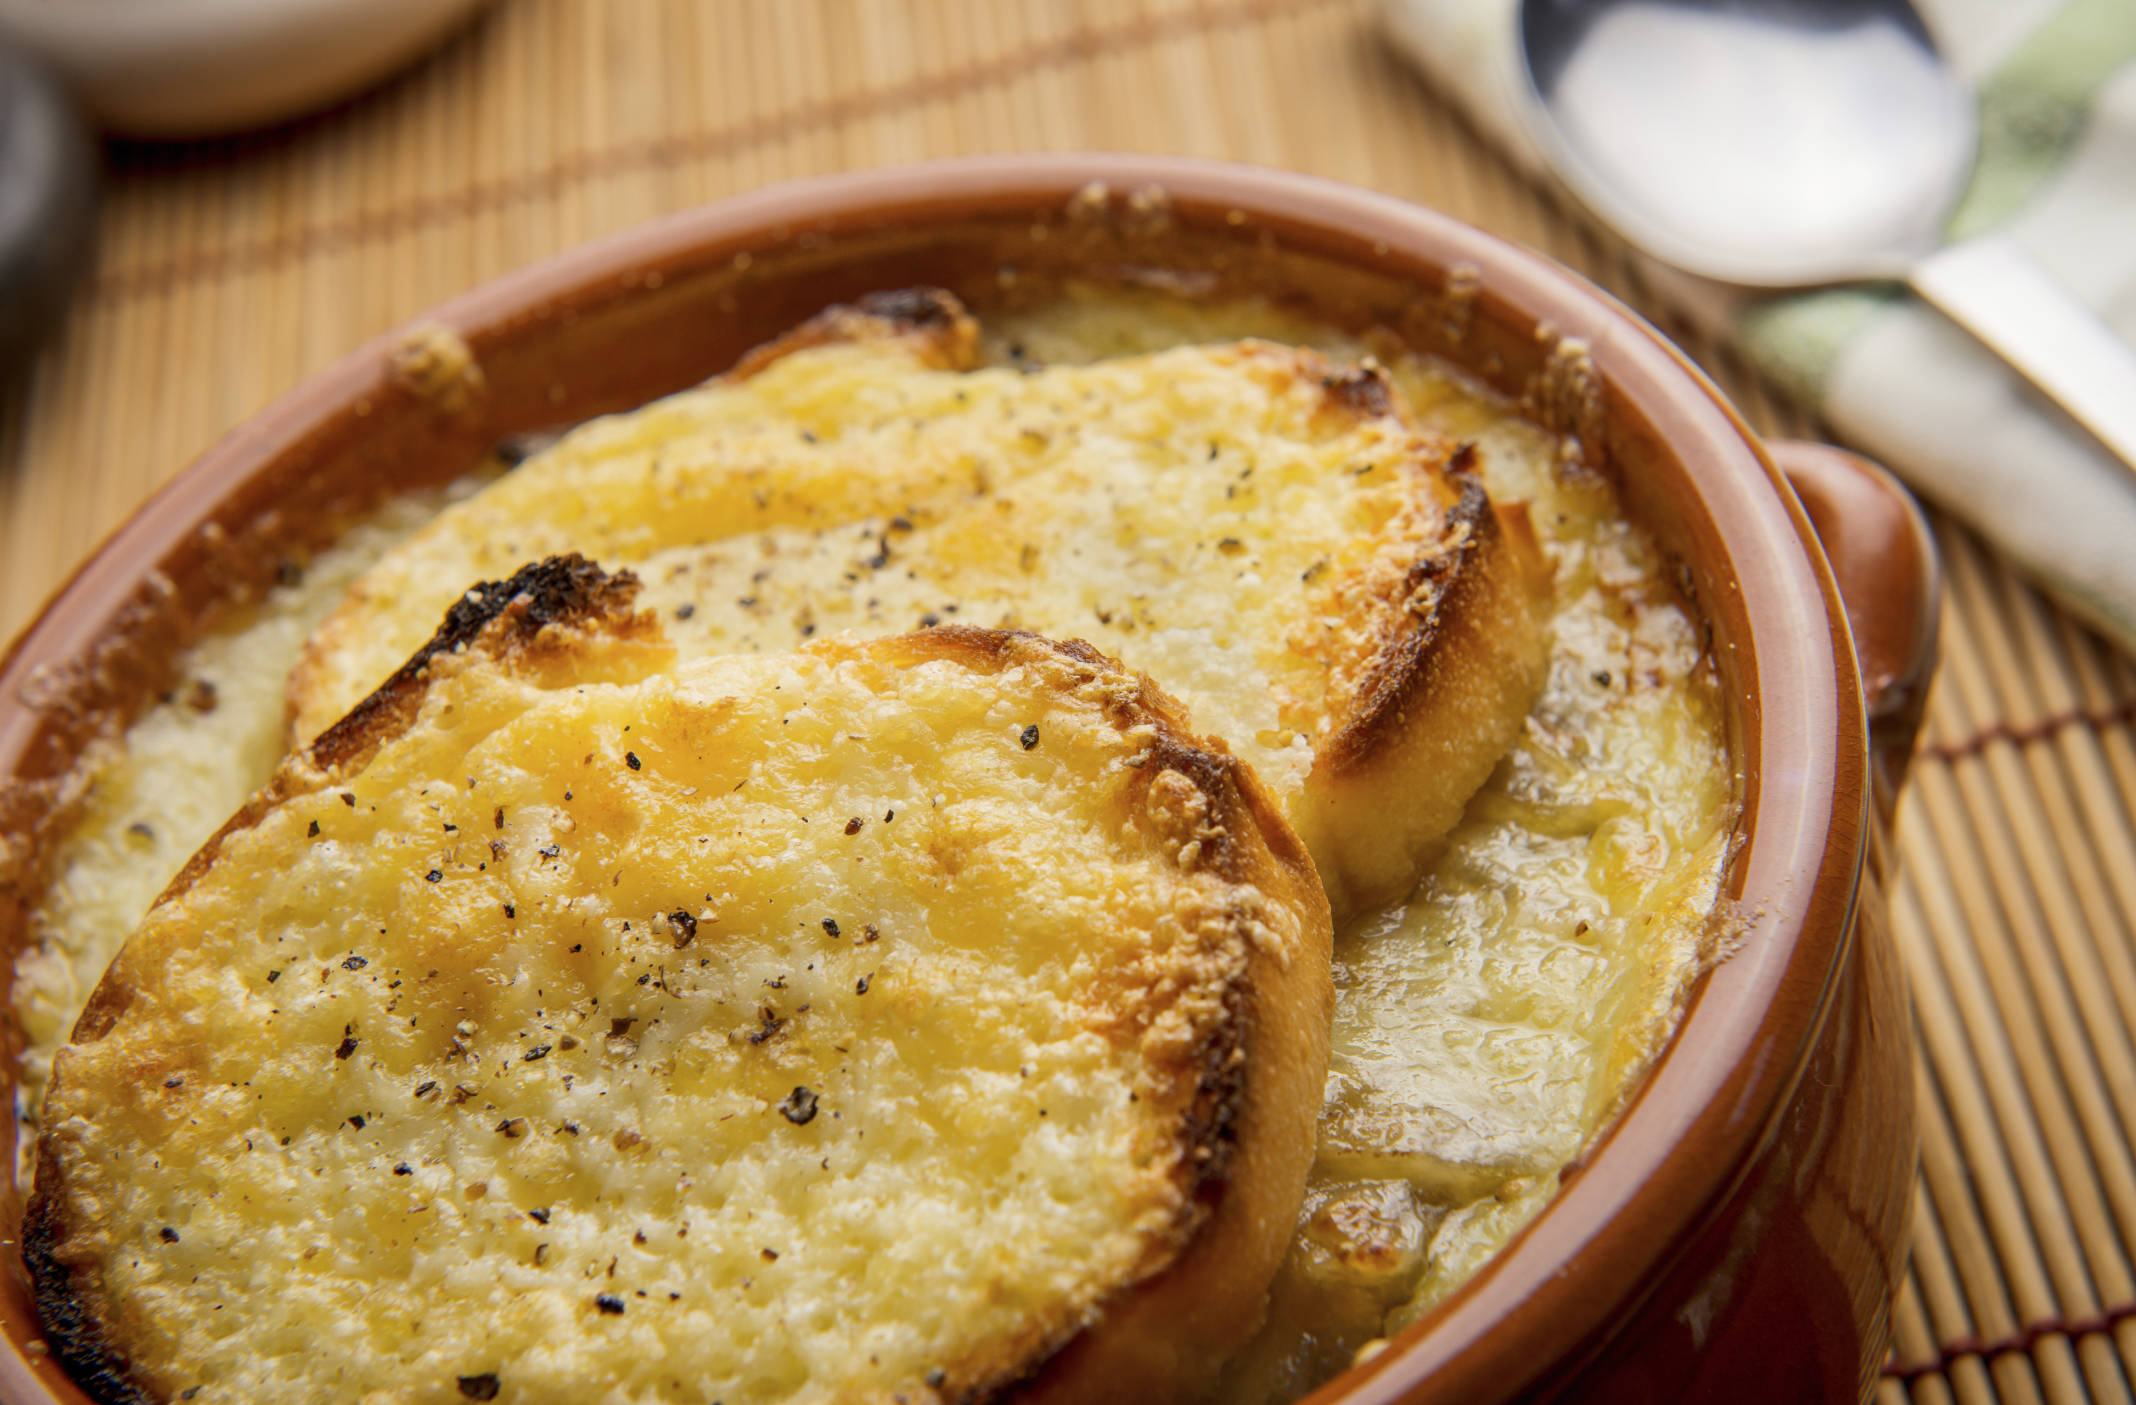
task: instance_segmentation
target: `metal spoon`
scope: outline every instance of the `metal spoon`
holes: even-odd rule
[[[1521,0],[1519,19],[1530,89],[1524,109],[1532,133],[1573,191],[1636,245],[1688,271],[1738,284],[1781,287],[1881,278],[1902,279],[2052,397],[2125,463],[2136,469],[2136,354],[2008,237],[1990,234],[1945,246],[1941,228],[1970,175],[1977,135],[1972,100],[1950,75],[1910,0]]]

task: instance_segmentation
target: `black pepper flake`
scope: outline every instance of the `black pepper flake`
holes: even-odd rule
[[[308,827],[307,837],[318,837],[321,832],[320,826],[317,820],[311,820]]]
[[[443,876],[441,870],[433,869],[426,873],[425,877],[428,882],[435,883],[440,882]]]
[[[626,762],[630,769],[634,771],[640,771],[642,767],[640,760],[634,753],[627,751],[625,755]]]
[[[599,1294],[594,1301],[597,1310],[603,1315],[623,1315],[627,1306],[621,1297],[611,1294]]]
[[[437,1089],[438,1083],[434,1080],[422,1082],[414,1091],[414,1097],[421,1098],[428,1096]]]
[[[343,969],[354,971],[362,969],[368,965],[367,959],[360,956],[352,954],[341,963]]]
[[[668,914],[668,919],[675,931],[674,945],[677,950],[687,946],[694,940],[698,925],[698,920],[683,909],[678,909]]]
[[[551,1051],[551,1045],[539,1045],[529,1050],[524,1057],[524,1062],[533,1062],[545,1058]]]
[[[844,833],[848,836],[857,835],[863,827],[864,821],[857,817],[849,818],[844,828]]]
[[[412,1168],[405,1163],[397,1163],[393,1169],[394,1176],[405,1176],[412,1175]]]
[[[168,1078],[163,1085],[165,1089],[174,1089],[182,1087],[184,1081],[182,1076]]]
[[[828,937],[837,938],[840,934],[840,929],[835,919],[826,917],[821,924]]]
[[[510,903],[506,903],[502,905],[504,915],[509,919],[516,919],[516,912],[514,904]]]
[[[526,1134],[527,1124],[524,1118],[510,1118],[500,1122],[495,1130],[508,1138],[517,1138],[522,1137]]]
[[[353,1037],[345,1037],[335,1051],[335,1059],[340,1060],[346,1060],[355,1050],[358,1046],[359,1041]]]
[[[874,924],[868,923],[863,925],[863,939],[867,942],[873,942],[879,939],[880,934]]]
[[[471,1400],[488,1401],[495,1399],[500,1389],[499,1377],[494,1373],[486,1373],[477,1375],[457,1377],[457,1387],[462,1396]]]
[[[344,805],[353,808],[356,804],[356,799],[352,792],[342,792],[340,797]]]
[[[504,826],[504,808],[500,805],[495,808],[493,817],[494,827],[500,831]]]
[[[778,1110],[787,1120],[795,1125],[805,1125],[817,1115],[818,1097],[804,1086],[796,1086],[790,1094],[777,1105]]]
[[[883,823],[888,824],[894,820],[894,810],[886,810]]]
[[[674,613],[677,620],[688,620],[694,616],[696,609],[694,603],[686,602],[676,606]]]
[[[175,1244],[179,1242],[180,1236],[174,1228],[165,1225],[159,1232],[159,1237],[162,1242]]]
[[[560,854],[560,845],[552,844],[538,849],[540,856],[553,859]]]
[[[1613,681],[1613,673],[1607,669],[1595,672],[1591,676],[1593,681],[1602,688],[1607,688],[1611,686]]]
[[[1025,726],[1020,735],[1020,741],[1023,749],[1030,750],[1037,746],[1040,736],[1039,728],[1036,723]]]
[[[362,1114],[352,1115],[346,1119],[348,1125],[354,1129],[358,1130],[362,1130],[366,1124],[366,1120]]]
[[[527,1211],[527,1217],[539,1223],[545,1225],[550,1224],[551,1212],[549,1208],[544,1207]]]
[[[871,972],[856,981],[856,994],[866,994],[869,990],[873,972]]]
[[[934,612],[929,612],[920,616],[919,625],[924,628],[931,628],[937,626],[940,622],[940,615]]]
[[[946,1372],[940,1368],[932,1368],[924,1378],[925,1382],[930,1388],[938,1389],[947,1381]]]

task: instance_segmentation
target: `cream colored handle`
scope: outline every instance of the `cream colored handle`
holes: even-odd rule
[[[2127,466],[2136,471],[2136,353],[2016,243],[2005,236],[1987,235],[1948,246],[1914,266],[1909,280],[1916,291],[1977,337],[2066,410]]]

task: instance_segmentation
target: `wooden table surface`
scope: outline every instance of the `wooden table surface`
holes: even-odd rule
[[[1751,379],[1727,348],[1697,339],[1639,279],[1621,244],[1551,194],[1524,183],[1382,46],[1367,0],[505,0],[415,70],[321,116],[243,139],[170,146],[115,144],[93,266],[59,340],[0,402],[0,638],[13,636],[83,557],[148,494],[244,416],[362,340],[483,279],[629,223],[784,178],[966,152],[1095,148],[1192,153],[1312,171],[1431,204],[1571,264],[1680,337],[1765,432],[1816,433],[1800,411]],[[1938,520],[1951,577],[1943,669],[1899,835],[1904,874],[1893,915],[1915,991],[1924,1149],[1913,1275],[1896,1309],[1897,1353],[1881,1388],[1886,1400],[2127,1401],[2136,1335],[2136,862],[2136,671],[2044,602],[1966,534]]]

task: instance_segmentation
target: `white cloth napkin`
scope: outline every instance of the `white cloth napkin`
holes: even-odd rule
[[[1971,337],[1899,286],[1857,286],[1775,297],[1751,295],[1648,261],[1656,286],[1706,329],[1733,337],[1757,366],[1814,406],[1842,439],[1887,463],[1918,491],[1956,514],[2066,605],[2128,650],[2136,651],[2136,477]],[[1949,223],[1953,238],[1998,228],[2013,237],[2129,342],[2136,345],[2136,0],[1915,0],[1948,60],[1981,98],[1982,151],[1972,184]],[[1522,75],[1515,0],[1380,0],[1389,38],[1520,167],[1547,180],[1549,173],[1521,118]]]

